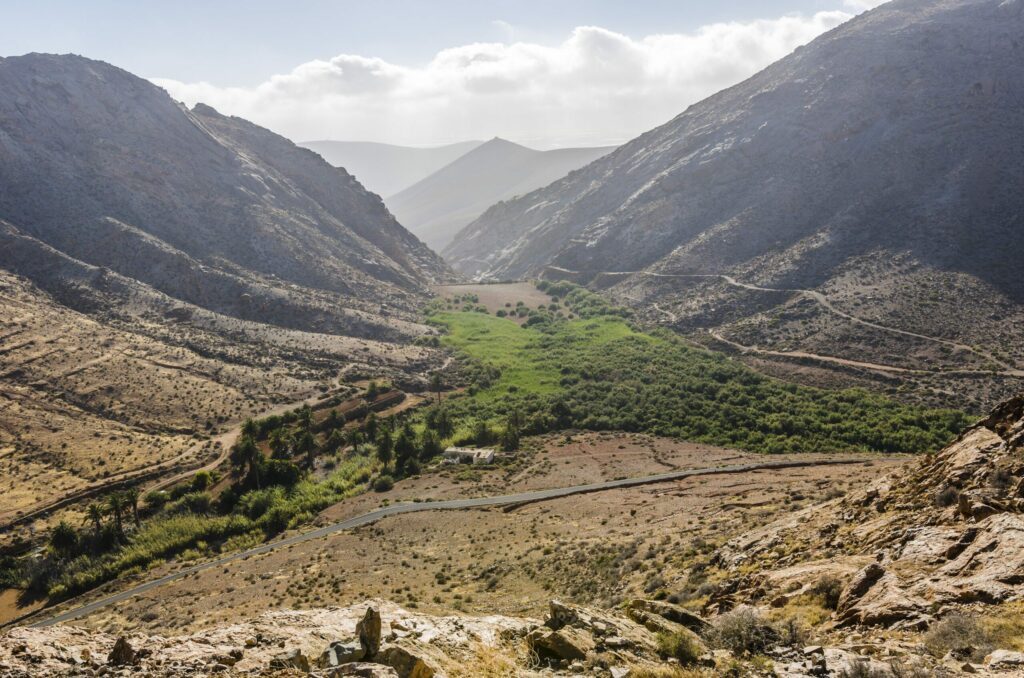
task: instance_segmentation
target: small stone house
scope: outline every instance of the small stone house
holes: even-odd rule
[[[452,446],[446,449],[444,453],[444,458],[454,463],[477,464],[488,464],[493,463],[495,456],[495,451],[491,448],[478,448],[480,449],[457,447]]]

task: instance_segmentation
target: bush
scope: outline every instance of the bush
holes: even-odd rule
[[[657,635],[657,646],[659,654],[665,659],[673,658],[677,660],[683,665],[695,664],[702,652],[701,644],[693,634],[681,632],[670,633],[662,632]]]
[[[386,492],[391,490],[394,485],[394,481],[392,477],[388,475],[381,475],[376,478],[373,483],[373,489],[377,492]]]
[[[810,590],[810,593],[819,599],[823,607],[829,610],[834,610],[837,608],[840,596],[844,587],[843,582],[834,576],[827,575],[819,579]]]
[[[731,651],[735,654],[761,654],[780,640],[780,635],[776,629],[759,614],[755,610],[748,608],[743,608],[725,614],[718,618],[714,625],[712,633],[714,642],[720,647]]]
[[[955,656],[965,659],[981,660],[990,649],[991,640],[975,619],[956,613],[949,615],[931,627],[925,636],[924,643],[927,650],[936,657],[943,657],[948,652],[953,652]]]
[[[946,486],[936,493],[935,500],[936,506],[944,508],[956,504],[959,498],[959,491],[954,487],[950,486]]]

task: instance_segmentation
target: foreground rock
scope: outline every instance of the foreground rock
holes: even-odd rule
[[[839,626],[869,626],[922,631],[953,610],[1024,600],[1024,396],[1005,402],[940,453],[922,456],[888,477],[846,497],[810,508],[731,541],[715,553],[712,563],[727,575],[710,597],[706,612],[718,614],[742,603],[776,607],[820,589],[825,581],[841,587],[832,620]]]

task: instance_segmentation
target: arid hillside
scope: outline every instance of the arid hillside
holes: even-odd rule
[[[266,130],[200,105],[189,111],[151,83],[105,63],[74,56],[32,55],[0,59],[0,354],[0,458],[5,466],[0,517],[123,472],[174,459],[193,460],[211,455],[205,438],[231,423],[331,387],[342,371],[413,374],[425,370],[433,354],[410,343],[429,330],[418,323],[418,309],[429,296],[429,286],[450,275],[439,258],[394,220],[381,201],[342,169]]]

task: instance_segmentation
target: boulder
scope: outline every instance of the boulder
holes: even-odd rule
[[[275,670],[296,669],[308,673],[310,669],[310,661],[300,650],[296,649],[291,651],[276,655],[270,662],[270,668]]]
[[[838,612],[843,613],[864,596],[867,592],[885,573],[884,567],[876,561],[869,564],[856,574],[844,588],[840,595],[837,607]]]
[[[128,666],[134,664],[136,660],[136,653],[125,637],[121,636],[117,640],[109,655],[107,660],[108,664],[115,666]]]
[[[529,647],[541,660],[568,661],[582,660],[595,648],[596,644],[592,636],[580,629],[569,626],[565,626],[558,630],[552,631],[542,628],[537,629],[529,633],[526,638]]]
[[[357,624],[356,629],[356,633],[360,643],[364,649],[366,657],[373,657],[380,649],[382,630],[382,623],[380,615],[374,607],[368,607],[364,616]]]
[[[996,669],[1000,670],[1009,669],[1024,669],[1024,653],[1002,649],[998,649],[989,654],[985,659],[986,665],[991,669]]]
[[[426,661],[400,646],[386,646],[381,648],[374,658],[374,662],[391,667],[397,674],[399,678],[433,678],[436,672]]]
[[[363,660],[367,655],[366,651],[362,643],[354,641],[344,642],[336,641],[331,643],[318,659],[318,665],[322,668],[331,668],[340,666],[346,664]]]
[[[702,633],[710,626],[709,622],[699,615],[677,605],[662,601],[637,599],[630,602],[627,611],[630,617],[639,623],[644,624],[633,616],[635,611],[642,611],[657,615],[682,626],[696,633]]]

